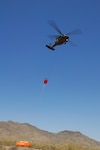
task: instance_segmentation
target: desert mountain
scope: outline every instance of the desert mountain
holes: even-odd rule
[[[100,148],[100,142],[99,142],[88,137],[79,132],[67,131],[67,130],[56,133],[53,133],[39,129],[36,127],[27,123],[21,123],[10,121],[6,122],[0,122],[0,141],[4,140],[8,141],[7,140],[17,141],[22,140],[26,141],[27,140],[33,143],[42,143],[51,144],[49,143],[56,144],[65,144],[69,142],[77,144],[83,146],[97,147]]]

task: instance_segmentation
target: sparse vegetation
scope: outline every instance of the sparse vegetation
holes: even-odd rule
[[[71,143],[64,145],[60,145],[50,144],[46,144],[42,143],[44,144],[40,143],[36,144],[37,143],[33,143],[31,148],[21,147],[17,147],[15,146],[15,142],[13,141],[0,141],[0,150],[31,150],[29,149],[33,150],[37,150],[35,149],[40,150],[100,150],[98,148],[96,149],[97,148],[87,147],[79,146],[72,143]]]
[[[11,141],[3,140],[1,142],[0,140],[0,145],[3,146],[15,146],[16,141],[12,141],[11,139]]]

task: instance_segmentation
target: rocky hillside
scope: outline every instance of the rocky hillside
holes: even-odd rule
[[[97,141],[90,138],[86,136],[79,132],[67,131],[67,130],[59,132],[60,133],[53,133],[46,131],[38,129],[38,128],[27,123],[21,123],[9,121],[7,122],[0,122],[0,141],[4,140],[9,141],[9,140],[16,141],[22,140],[26,141],[26,140],[31,142],[34,143],[43,143],[50,144],[48,143],[57,144],[65,144],[69,142],[70,142],[83,146],[89,146],[94,148],[96,147],[100,148],[100,142],[97,142]]]

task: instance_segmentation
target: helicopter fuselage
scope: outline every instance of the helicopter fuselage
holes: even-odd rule
[[[66,44],[68,42],[69,38],[70,37],[64,34],[59,36],[56,38],[56,40],[54,44],[46,45],[46,47],[52,50],[56,50],[53,48],[58,45]]]
[[[62,35],[58,37],[57,36],[55,43],[55,45],[60,45],[65,43],[68,42],[69,38],[67,35]]]

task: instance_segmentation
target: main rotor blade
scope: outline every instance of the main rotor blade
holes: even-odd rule
[[[76,29],[68,33],[66,34],[68,35],[72,35],[81,34],[83,32],[79,29]]]
[[[50,21],[49,22],[49,23],[58,33],[62,35],[62,33],[56,23],[52,20]]]
[[[59,37],[59,35],[49,35],[48,37],[52,39],[55,39]]]
[[[76,47],[78,45],[73,42],[69,40],[70,41],[68,41],[71,46]]]

